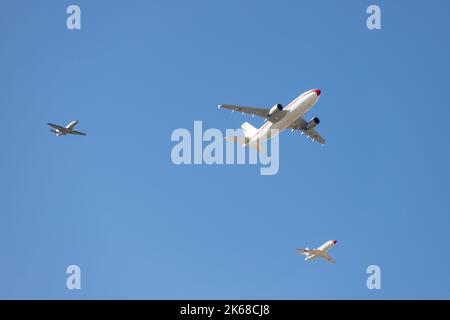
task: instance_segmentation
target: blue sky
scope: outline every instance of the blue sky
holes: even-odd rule
[[[0,221],[0,298],[32,298],[220,299],[339,299],[450,298],[449,177],[449,51],[447,14],[450,4],[446,1],[226,1],[53,1],[9,1],[2,4],[0,14],[0,134],[1,138]],[[173,165],[170,156],[172,131],[177,128],[193,129],[194,120],[202,120],[204,128],[237,128],[246,120],[258,127],[263,121],[216,109],[219,103],[267,106],[286,103],[311,87],[323,90],[320,101],[307,115],[321,118],[318,129],[328,142],[325,147],[287,131],[280,136],[280,171],[275,176],[261,176],[256,165]],[[330,253],[338,262],[335,266],[321,260],[306,264],[295,252],[295,247],[318,246],[331,238],[339,241]],[[50,135],[46,122],[65,124],[74,119],[81,120],[78,129],[89,133],[88,137],[58,137]],[[366,7],[373,2],[382,9],[382,30],[372,32],[366,28]],[[72,3],[81,6],[82,30],[66,29],[66,7]],[[82,290],[66,290],[67,265],[78,264],[82,271]],[[366,268],[374,263],[382,269],[381,291],[366,289]]]

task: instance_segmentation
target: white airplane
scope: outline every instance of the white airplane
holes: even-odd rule
[[[306,256],[304,260],[312,260],[318,257],[324,258],[325,259],[334,264],[337,262],[334,260],[329,256],[327,251],[334,246],[337,242],[337,240],[329,240],[319,247],[319,248],[315,249],[311,249],[307,248],[303,249],[297,249],[297,252]]]
[[[85,133],[73,130],[75,126],[80,122],[78,121],[72,121],[65,127],[49,123],[47,124],[54,129],[49,130],[57,135],[55,136],[59,136],[68,134],[81,135],[85,136],[87,134]]]
[[[226,140],[239,142],[243,146],[247,145],[258,149],[262,148],[261,142],[269,139],[286,129],[297,130],[323,145],[326,142],[314,128],[320,123],[319,118],[315,117],[308,121],[304,120],[302,116],[316,104],[322,91],[317,89],[312,89],[302,94],[288,104],[285,108],[280,104],[276,104],[270,109],[223,104],[219,105],[219,108],[251,114],[253,116],[257,115],[266,119],[265,123],[258,129],[246,122],[241,126],[244,133],[244,137],[227,137]],[[270,129],[278,129],[274,133]]]

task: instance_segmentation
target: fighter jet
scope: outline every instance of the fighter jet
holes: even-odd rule
[[[337,262],[334,260],[328,255],[327,251],[334,246],[337,242],[337,240],[329,240],[318,248],[316,249],[311,249],[307,248],[303,249],[297,249],[297,252],[306,256],[304,260],[312,260],[318,257],[324,258],[325,259],[334,264]]]
[[[65,127],[64,127],[50,123],[47,124],[54,129],[49,130],[57,135],[55,136],[67,135],[65,134],[81,135],[85,136],[87,134],[82,132],[81,132],[73,130],[73,128],[80,122],[78,121],[72,121]]]

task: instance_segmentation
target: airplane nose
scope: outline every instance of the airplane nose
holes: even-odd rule
[[[337,240],[333,240],[333,244],[336,244],[337,242]]]
[[[320,96],[321,92],[321,90],[317,89],[313,89],[315,90],[311,90],[316,93],[318,97]]]

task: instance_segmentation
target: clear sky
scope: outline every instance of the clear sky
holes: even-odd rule
[[[0,173],[0,298],[253,299],[337,299],[450,298],[449,172],[450,153],[449,46],[448,1],[238,1],[103,1],[29,1],[3,1],[0,8]],[[204,128],[238,128],[245,120],[259,127],[263,120],[216,109],[219,102],[269,107],[278,102],[284,105],[304,91],[314,88],[323,90],[319,103],[305,116],[321,118],[318,130],[328,140],[324,148],[297,133],[283,132],[280,138],[280,170],[276,176],[261,176],[256,165],[174,165],[170,159],[172,130],[179,128],[193,129],[194,120],[202,120]],[[336,266],[321,259],[308,263],[294,251],[298,247],[316,247],[331,238],[339,241],[330,253],[337,262]],[[46,122],[65,124],[74,119],[81,120],[77,128],[89,136],[54,137]],[[368,30],[366,9],[372,2],[382,9],[382,30]],[[67,266],[75,264],[81,267],[82,290],[66,290]],[[66,9],[71,3],[81,6],[81,30],[66,29]],[[366,267],[380,265],[382,290],[366,289]]]

